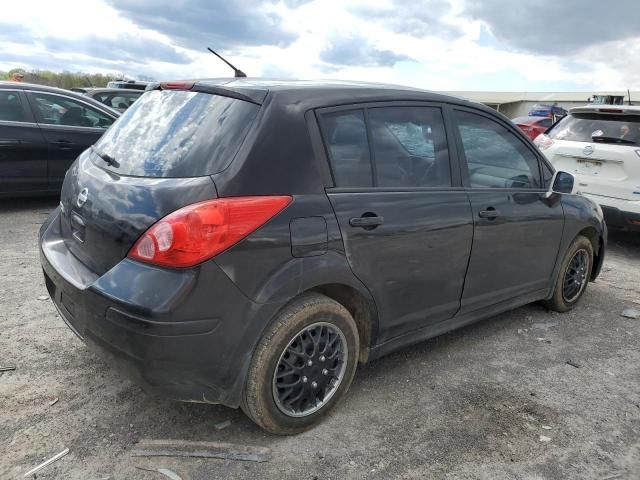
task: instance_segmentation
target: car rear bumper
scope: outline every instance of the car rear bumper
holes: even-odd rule
[[[601,206],[607,224],[610,229],[618,229],[632,231],[640,231],[640,201],[632,201],[601,196],[590,194],[584,194],[585,197],[589,198]]]
[[[265,324],[278,306],[251,302],[213,262],[207,262],[193,269],[164,269],[125,259],[101,276],[92,275],[66,248],[59,235],[57,210],[41,230],[40,255],[47,289],[61,317],[74,332],[128,376],[148,390],[177,400],[223,404],[238,407],[245,374],[254,347]]]

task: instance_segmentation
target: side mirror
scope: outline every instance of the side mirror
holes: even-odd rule
[[[553,194],[574,194],[578,192],[576,183],[574,175],[570,173],[562,171],[557,171],[554,175],[552,179],[550,187],[545,196],[545,197],[549,198]]]

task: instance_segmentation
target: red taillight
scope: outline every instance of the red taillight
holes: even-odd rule
[[[190,267],[211,258],[232,246],[257,229],[286,207],[293,199],[289,196],[253,196],[216,199],[193,204],[182,208],[161,219],[144,233],[130,250],[128,256],[133,259],[162,266],[177,267]]]
[[[600,108],[596,110],[602,113],[615,113],[619,114],[623,113],[623,110],[621,109],[602,108],[601,108]]]
[[[166,89],[189,90],[193,88],[195,82],[177,81],[172,81],[168,82],[162,82],[160,85],[161,89],[166,90]]]

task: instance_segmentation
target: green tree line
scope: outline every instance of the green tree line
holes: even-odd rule
[[[0,80],[10,80],[13,74],[17,71],[24,75],[23,82],[45,85],[67,89],[89,87],[106,87],[107,82],[118,79],[119,77],[111,74],[72,72],[67,71],[59,72],[55,72],[47,70],[39,70],[27,71],[19,69],[14,69],[7,72],[0,71]]]

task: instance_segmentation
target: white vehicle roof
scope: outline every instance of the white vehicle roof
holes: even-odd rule
[[[610,105],[595,104],[591,105],[582,106],[571,108],[569,111],[570,114],[577,113],[589,113],[612,114],[620,115],[621,114],[629,114],[636,115],[640,114],[640,106],[632,105]]]

